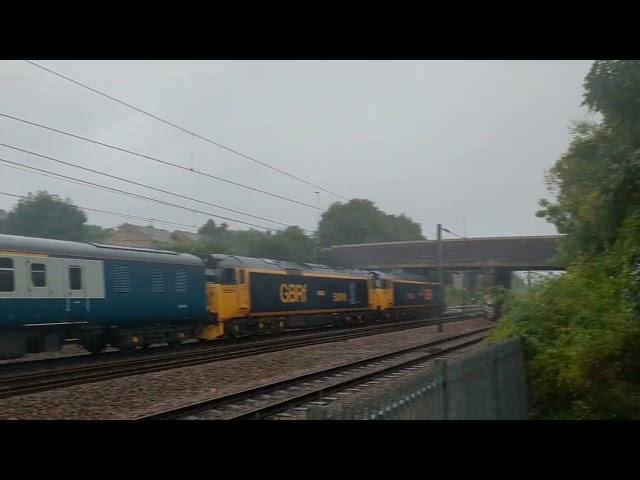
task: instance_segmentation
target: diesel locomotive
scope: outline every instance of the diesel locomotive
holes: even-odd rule
[[[287,329],[350,325],[392,319],[424,318],[441,314],[443,306],[435,284],[416,276],[327,267],[322,265],[214,254],[202,258],[177,252],[4,235],[0,235],[0,357],[19,357],[26,353],[59,350],[66,339],[76,338],[89,352],[100,352],[108,345],[121,349],[145,348],[154,343],[178,344],[187,339],[211,340],[222,337],[237,337],[263,333],[273,333]]]

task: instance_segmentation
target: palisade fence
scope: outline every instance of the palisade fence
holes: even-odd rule
[[[515,420],[527,418],[527,406],[522,347],[521,339],[515,338],[504,342],[486,345],[480,349],[459,357],[443,358],[431,362],[405,380],[396,380],[389,386],[360,399],[354,398],[346,406],[332,405],[311,405],[306,416],[311,420],[383,420],[456,420],[504,419]]]

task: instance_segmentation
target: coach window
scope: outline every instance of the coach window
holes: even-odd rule
[[[14,268],[13,259],[9,258],[0,258],[0,292],[12,292],[15,290],[14,273]]]
[[[32,263],[31,266],[31,273],[32,285],[35,287],[46,287],[46,265],[39,263]]]
[[[82,290],[82,272],[81,267],[77,266],[70,266],[69,269],[69,284],[71,290]]]

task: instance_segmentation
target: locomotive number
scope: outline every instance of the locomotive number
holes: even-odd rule
[[[415,299],[415,294],[413,293],[407,293],[407,298],[410,299]]]
[[[348,299],[347,293],[345,292],[334,292],[332,298],[333,298],[333,302],[346,302]]]
[[[301,284],[281,284],[280,289],[280,298],[282,303],[302,303],[307,302],[307,285]]]

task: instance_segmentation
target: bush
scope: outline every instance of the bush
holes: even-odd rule
[[[566,275],[545,281],[532,288],[528,295],[507,297],[504,307],[504,313],[492,335],[491,340],[499,340],[521,335],[524,344],[530,397],[530,414],[532,418],[577,419],[640,419],[640,323],[638,319],[638,293],[636,279],[640,277],[638,240],[640,236],[640,217],[627,222],[621,240],[606,254],[594,259],[584,258],[569,268]]]

